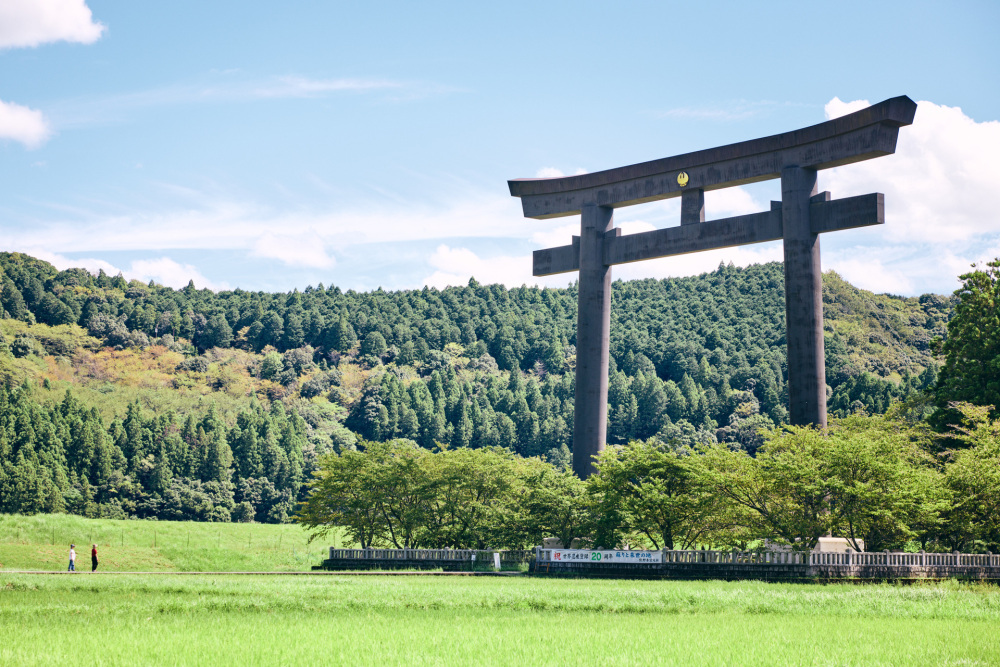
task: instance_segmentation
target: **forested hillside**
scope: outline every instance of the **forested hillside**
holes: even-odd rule
[[[565,465],[572,449],[575,289],[506,288],[499,285],[361,293],[321,285],[283,294],[170,288],[74,269],[60,272],[47,263],[19,254],[1,253],[0,373],[6,386],[0,395],[0,512],[70,511],[88,515],[237,520],[282,521],[290,514],[321,452],[354,447],[357,439],[411,438],[425,447],[500,446]],[[728,441],[753,453],[759,443],[758,429],[785,422],[786,410],[783,276],[779,263],[740,269],[728,265],[698,277],[614,283],[608,439],[616,444],[655,436],[668,441]],[[944,334],[952,299],[934,295],[906,299],[860,291],[831,273],[824,276],[829,406],[832,413],[883,412],[891,401],[931,385],[937,372],[930,341]]]

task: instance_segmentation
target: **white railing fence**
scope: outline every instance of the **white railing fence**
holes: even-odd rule
[[[866,565],[902,567],[947,566],[954,567],[1000,567],[1000,555],[992,554],[938,553],[919,552],[915,553],[893,552],[885,551],[880,552],[818,553],[809,553],[809,565],[834,565],[845,566]]]
[[[662,550],[664,563],[798,565],[821,566],[879,566],[902,567],[946,566],[955,567],[1000,567],[1000,555],[988,553],[984,554],[945,553],[859,552],[835,553],[822,552],[732,551],[698,550]],[[553,563],[552,549],[535,548],[536,561],[542,563]]]

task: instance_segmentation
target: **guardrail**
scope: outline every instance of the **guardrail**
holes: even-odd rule
[[[676,563],[719,564],[738,564],[832,566],[862,566],[921,567],[934,566],[957,567],[1000,567],[1000,554],[929,553],[925,552],[912,553],[894,552],[849,552],[845,553],[811,552],[681,550],[662,550],[664,564]],[[545,563],[557,562],[552,558],[553,549],[539,548],[534,549],[536,562]]]

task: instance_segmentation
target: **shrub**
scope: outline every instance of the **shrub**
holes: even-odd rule
[[[88,333],[92,336],[103,340],[106,345],[120,349],[133,345],[129,331],[124,323],[124,317],[115,318],[103,313],[98,313],[91,318],[87,325]]]
[[[233,522],[240,523],[251,523],[254,518],[254,510],[252,505],[248,501],[244,501],[237,504],[234,509],[231,516]]]
[[[177,371],[186,371],[203,373],[208,371],[209,367],[209,362],[205,356],[198,356],[183,360],[177,367]]]
[[[281,355],[276,352],[269,352],[264,356],[259,365],[258,374],[261,379],[270,380],[275,380],[282,370],[283,364]]]
[[[35,352],[37,348],[37,343],[33,337],[24,333],[18,333],[10,349],[13,355],[18,358],[24,358]]]

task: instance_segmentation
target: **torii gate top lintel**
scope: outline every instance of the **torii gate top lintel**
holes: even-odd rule
[[[694,189],[711,190],[779,178],[782,167],[791,165],[815,169],[830,168],[894,153],[899,127],[913,123],[916,105],[908,96],[898,96],[832,120],[797,130],[752,140],[602,171],[565,177],[537,179],[515,179],[508,181],[511,195],[522,199],[524,215],[530,218],[543,219],[580,214],[584,204],[590,203],[615,208],[675,197]],[[683,186],[678,183],[677,175],[686,172],[690,180]]]
[[[904,95],[820,124],[777,135],[595,173],[548,179],[520,179],[508,181],[511,195],[521,198],[525,217],[541,219],[581,214],[581,231],[571,245],[534,251],[534,276],[578,271],[577,356],[573,448],[575,473],[585,478],[595,470],[594,458],[606,444],[612,265],[706,250],[782,239],[784,255],[789,422],[798,425],[827,425],[823,325],[822,282],[819,235],[826,232],[884,223],[884,196],[878,193],[833,200],[828,192],[818,193],[816,171],[895,153],[899,128],[913,122],[917,105]],[[768,211],[705,222],[705,191],[751,183],[780,177],[782,201],[773,201]],[[681,226],[622,236],[613,223],[613,208],[681,196]]]

